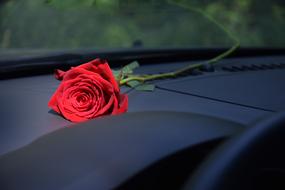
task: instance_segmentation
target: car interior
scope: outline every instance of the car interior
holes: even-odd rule
[[[145,47],[126,49],[117,48],[106,50],[98,50],[82,49],[17,52],[4,51],[0,47],[0,189],[7,190],[25,189],[30,190],[89,190],[93,189],[144,190],[160,189],[191,190],[219,190],[264,189],[285,190],[285,155],[283,150],[285,141],[285,53],[284,47],[241,47],[214,65],[207,65],[177,78],[165,79],[150,81],[156,86],[153,91],[139,91],[129,86],[121,86],[121,92],[128,95],[128,111],[122,114],[101,116],[84,122],[74,123],[67,120],[47,106],[48,101],[61,82],[53,77],[55,68],[65,70],[97,58],[102,58],[108,60],[110,67],[118,69],[133,61],[139,62],[140,66],[133,71],[137,74],[149,74],[164,73],[205,61],[221,54],[229,49],[224,47],[192,48],[151,48]],[[0,6],[10,1],[0,1]]]

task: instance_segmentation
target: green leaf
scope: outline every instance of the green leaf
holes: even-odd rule
[[[116,80],[119,81],[121,78],[122,74],[121,70],[112,70],[112,72]]]
[[[142,83],[136,80],[132,80],[133,81],[126,82],[128,83],[126,84],[132,88],[134,88],[141,84]]]
[[[133,81],[130,81],[126,84],[132,88],[136,89],[134,90],[143,91],[153,91],[155,89],[155,85],[153,84],[143,84],[142,82],[135,80],[131,80]]]
[[[125,65],[122,69],[123,70],[121,70],[124,75],[127,74],[132,74],[134,69],[138,68],[140,66],[138,62],[136,61],[134,61],[129,64]]]
[[[152,91],[150,92],[154,91],[155,87],[155,85],[153,84],[142,84],[134,88],[137,90],[140,91]]]

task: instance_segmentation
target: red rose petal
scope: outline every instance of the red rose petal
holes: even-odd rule
[[[58,113],[63,115],[67,119],[74,122],[79,122],[94,118],[102,115],[123,113],[127,111],[128,105],[128,99],[127,95],[121,94],[117,81],[116,81],[108,64],[105,60],[97,59],[73,68],[66,72],[59,70],[55,70],[55,77],[63,82],[60,85],[49,101],[48,106]]]
[[[62,71],[63,70],[56,69],[54,73],[55,78],[58,80],[62,80],[66,72]]]

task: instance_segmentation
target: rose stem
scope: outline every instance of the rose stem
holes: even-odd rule
[[[234,45],[226,51],[215,57],[205,62],[201,63],[192,64],[188,65],[185,67],[172,72],[162,73],[163,74],[142,75],[132,75],[127,77],[127,78],[120,80],[120,85],[124,85],[131,81],[135,80],[143,83],[144,82],[152,80],[160,79],[173,78],[195,69],[198,69],[202,67],[206,64],[214,65],[216,63],[222,59],[228,56],[238,49],[240,45],[240,43],[236,36],[225,27],[217,21],[212,17],[202,10],[197,8],[192,7],[187,5],[176,2],[172,0],[168,0],[168,3],[174,4],[188,10],[193,11],[203,16],[217,26],[228,35],[228,36],[234,43]]]

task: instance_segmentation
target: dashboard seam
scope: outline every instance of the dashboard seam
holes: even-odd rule
[[[178,93],[181,94],[188,95],[196,97],[210,100],[214,101],[223,102],[221,103],[226,103],[234,105],[236,105],[249,108],[254,109],[263,110],[261,111],[271,112],[275,113],[277,111],[273,110],[267,109],[259,107],[247,105],[233,102],[225,100],[217,99],[218,98],[213,98],[205,96],[194,94],[186,92],[184,92],[177,90],[170,89],[158,86],[156,86],[156,88],[162,90],[170,92]]]

